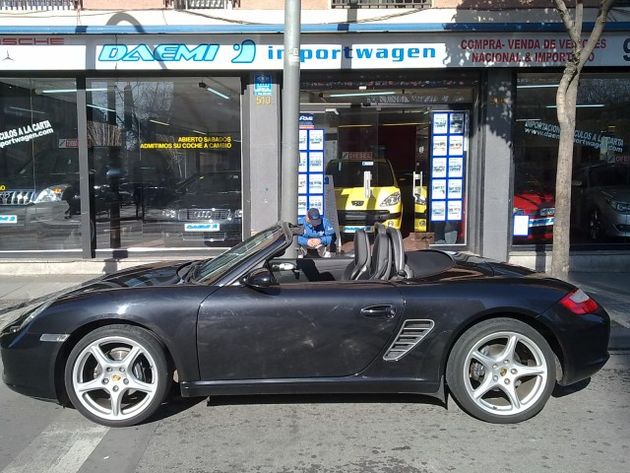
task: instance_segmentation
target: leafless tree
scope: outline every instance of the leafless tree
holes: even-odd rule
[[[594,26],[588,38],[584,40],[582,36],[584,9],[583,0],[577,0],[572,13],[567,6],[567,2],[563,0],[555,0],[556,7],[564,23],[566,30],[572,41],[572,53],[565,66],[556,96],[557,114],[560,130],[557,167],[555,202],[555,214],[551,274],[556,277],[566,279],[569,271],[570,225],[572,169],[576,115],[577,95],[580,75],[584,66],[593,52],[601,36],[610,10],[615,0],[601,0]]]

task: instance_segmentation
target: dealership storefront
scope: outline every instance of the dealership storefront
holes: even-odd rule
[[[131,255],[202,254],[232,245],[279,218],[282,35],[249,33],[240,35],[97,35],[0,37],[0,102],[0,259],[39,258],[125,258]],[[322,170],[330,162],[383,160],[391,164],[402,193],[402,227],[405,232],[424,231],[434,234],[436,247],[469,251],[535,266],[548,248],[553,232],[555,171],[558,133],[554,96],[568,45],[565,33],[410,33],[401,28],[398,33],[303,34],[301,112],[310,121],[305,128],[321,131]],[[630,247],[630,72],[630,40],[627,33],[608,32],[598,45],[581,82],[576,125],[572,243],[577,251],[621,255]],[[301,207],[320,203],[304,196]],[[309,180],[311,160],[301,170]]]

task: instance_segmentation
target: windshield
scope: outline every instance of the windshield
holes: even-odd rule
[[[333,176],[335,188],[342,188],[363,187],[364,183],[364,172],[371,171],[371,187],[386,187],[395,185],[395,181],[392,169],[387,161],[355,161],[333,160],[327,166],[326,173]]]
[[[196,282],[202,282],[205,284],[210,284],[216,280],[228,270],[244,261],[255,254],[267,248],[284,235],[282,227],[278,226],[274,226],[255,235],[223,253],[212,259],[204,261],[196,269],[191,279]]]
[[[241,181],[239,172],[218,172],[220,173],[208,174],[194,177],[189,184],[186,189],[188,193],[211,193],[234,192],[241,192]]]

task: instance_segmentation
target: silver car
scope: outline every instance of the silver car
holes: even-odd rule
[[[591,240],[598,241],[606,237],[630,237],[630,164],[598,163],[580,169],[576,174],[573,183],[573,214],[577,224],[586,232]]]

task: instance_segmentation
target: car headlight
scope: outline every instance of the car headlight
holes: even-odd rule
[[[630,212],[630,203],[625,202],[621,202],[610,199],[611,200],[607,200],[607,201],[611,207],[615,210],[619,212]]]
[[[526,215],[525,211],[522,209],[517,207],[513,207],[513,215]]]
[[[34,203],[53,202],[58,202],[62,200],[63,192],[70,186],[63,184],[65,185],[61,185],[51,186],[42,190],[37,196],[34,201]]]
[[[177,218],[177,211],[174,209],[163,209],[161,212],[161,217],[165,219],[170,219],[172,220]]]
[[[8,331],[11,333],[17,332],[23,329],[52,304],[53,300],[44,303],[34,309],[35,310],[25,312],[23,315],[16,320],[8,327]]]
[[[387,197],[381,202],[380,207],[387,207],[396,205],[400,203],[401,197],[400,191],[396,191]]]
[[[550,217],[555,215],[555,208],[541,208],[538,213],[542,217]]]
[[[426,198],[423,197],[419,194],[414,194],[414,199],[416,204],[422,205],[426,205],[427,201]]]
[[[237,209],[239,210],[234,211],[234,218],[242,218],[242,209]]]

